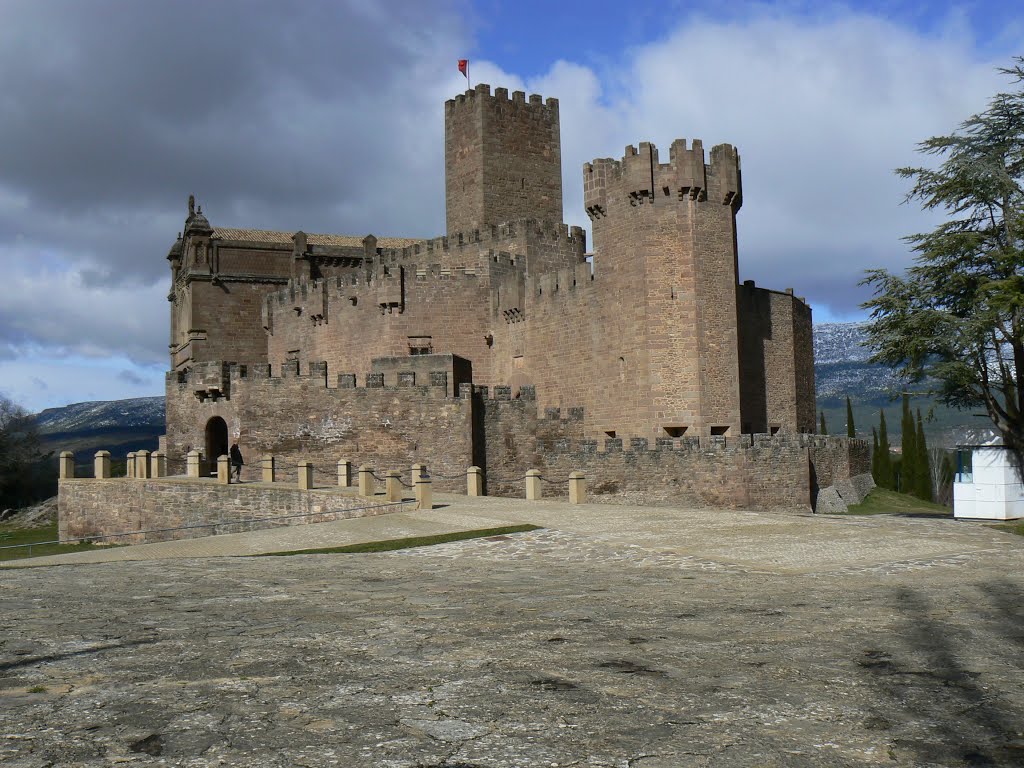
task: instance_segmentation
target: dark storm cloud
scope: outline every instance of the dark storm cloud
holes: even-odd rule
[[[24,254],[53,254],[80,265],[96,281],[163,277],[167,267],[162,258],[180,226],[186,195],[194,191],[214,224],[363,232],[399,228],[433,235],[444,217],[428,173],[412,179],[407,169],[441,169],[441,106],[435,90],[459,45],[459,18],[447,4],[415,2],[350,2],[288,4],[264,2],[126,2],[8,3],[0,31],[0,227],[0,241]]]

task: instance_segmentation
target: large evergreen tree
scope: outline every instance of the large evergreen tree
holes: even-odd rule
[[[916,427],[909,402],[909,395],[904,392],[902,401],[901,440],[901,465],[899,489],[902,493],[914,494],[918,486],[918,473],[917,462],[918,456],[916,444]]]
[[[1002,70],[1016,86],[1009,92],[995,94],[984,111],[967,119],[954,134],[930,138],[918,145],[921,153],[942,159],[936,167],[904,167],[896,172],[915,184],[906,199],[919,201],[925,210],[944,212],[948,217],[933,230],[906,238],[917,253],[915,263],[901,275],[882,269],[869,270],[864,282],[874,287],[874,297],[863,306],[872,310],[868,336],[875,351],[874,360],[896,366],[914,382],[929,377],[938,382],[942,402],[958,407],[983,407],[1021,471],[1024,465],[1024,195],[1024,57],[1015,57],[1014,66]]]
[[[894,489],[894,481],[891,455],[884,409],[882,409],[880,415],[879,438],[879,476],[875,483],[884,488]]]
[[[846,399],[847,417],[847,436],[850,438],[856,438],[856,433],[853,414],[852,404],[849,395]]]
[[[915,495],[926,501],[932,501],[934,497],[930,462],[920,409],[917,410],[916,435],[916,448],[917,452],[916,465],[916,486]]]

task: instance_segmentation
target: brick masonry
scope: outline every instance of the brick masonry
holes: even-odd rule
[[[117,479],[61,479],[58,492],[60,539],[150,531],[112,539],[109,543],[132,544],[205,536],[213,533],[229,533],[285,525],[296,525],[383,514],[399,508],[381,506],[381,502],[328,490],[300,491],[294,487],[277,487],[261,484],[220,485],[214,480],[175,478],[149,480]],[[212,522],[226,523],[214,531],[206,526]],[[187,526],[201,526],[182,530],[153,530],[183,528]],[[237,523],[244,520],[266,520],[253,523]]]

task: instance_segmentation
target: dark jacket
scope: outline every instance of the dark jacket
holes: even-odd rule
[[[240,449],[237,445],[232,445],[229,452],[230,460],[233,465],[243,465],[244,463]]]

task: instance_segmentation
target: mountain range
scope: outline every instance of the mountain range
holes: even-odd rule
[[[851,398],[858,434],[870,436],[870,429],[877,424],[880,410],[885,408],[890,435],[898,439],[900,404],[896,398],[906,387],[891,367],[869,362],[871,351],[866,345],[866,322],[850,323],[823,323],[815,326],[813,339],[818,407],[824,415],[829,432],[846,434],[846,396]],[[82,461],[100,449],[108,450],[116,457],[123,457],[129,450],[156,450],[158,437],[164,432],[165,405],[163,396],[120,400],[88,402],[47,409],[36,415],[36,423],[49,450],[73,450]],[[982,423],[976,415],[946,408],[923,396],[916,396],[912,404],[926,416],[925,430],[933,437],[952,444],[964,427],[977,426]]]

